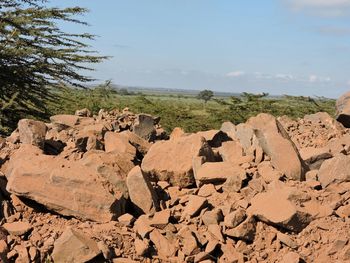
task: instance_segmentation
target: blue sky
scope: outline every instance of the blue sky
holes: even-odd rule
[[[83,28],[73,25],[63,25],[66,31],[75,32],[84,30],[99,36],[92,44],[95,50],[112,58],[95,67],[97,71],[88,73],[101,81],[110,79],[116,84],[151,87],[190,89],[210,89],[218,91],[241,92],[267,92],[271,94],[281,94],[337,97],[350,89],[350,0],[160,0],[105,0],[93,1],[63,0],[52,0],[50,5],[62,7],[79,5],[87,8],[91,11],[83,18],[92,26]]]

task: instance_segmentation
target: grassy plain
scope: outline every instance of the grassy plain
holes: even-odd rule
[[[297,97],[292,96],[272,97],[244,93],[239,97],[215,97],[206,103],[198,99],[194,95],[152,94],[133,93],[130,95],[121,94],[114,90],[102,86],[97,88],[88,90],[82,90],[66,89],[57,94],[57,101],[49,103],[49,112],[52,114],[60,114],[65,113],[72,114],[76,109],[87,108],[96,113],[102,108],[107,110],[128,108],[135,113],[147,113],[161,117],[161,124],[167,131],[171,131],[176,126],[182,127],[186,132],[193,132],[201,130],[218,129],[224,121],[230,121],[236,124],[246,121],[249,117],[254,116],[262,112],[270,113],[276,116],[286,115],[292,118],[298,118],[308,114],[324,111],[334,116],[335,111],[335,100],[323,98]]]

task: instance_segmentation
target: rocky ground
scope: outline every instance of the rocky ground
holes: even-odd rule
[[[350,262],[350,131],[326,113],[318,113],[293,121],[285,117],[277,118],[263,113],[236,126],[229,122],[223,123],[221,129],[187,134],[177,127],[168,137],[159,124],[159,119],[145,114],[135,115],[128,110],[108,112],[101,110],[97,116],[92,116],[86,108],[73,115],[52,115],[50,124],[32,120],[21,120],[16,131],[7,138],[0,139],[0,180],[1,202],[0,253],[1,262],[222,262],[284,262],[288,263],[307,262]]]

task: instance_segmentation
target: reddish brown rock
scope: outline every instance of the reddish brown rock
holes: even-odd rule
[[[207,183],[215,183],[213,184],[221,183],[225,182],[229,177],[233,176],[237,176],[240,172],[240,168],[231,164],[232,163],[226,162],[207,162],[203,164],[196,170],[195,177],[197,183],[197,187]]]
[[[44,147],[46,133],[47,131],[47,127],[44,122],[27,119],[23,119],[18,122],[18,124],[19,138],[21,143],[25,144],[29,144],[37,146],[40,148]]]
[[[227,162],[232,164],[232,165],[236,164],[240,164],[240,161],[243,156],[244,156],[244,152],[242,147],[240,143],[236,141],[228,141],[223,143],[222,142],[222,146],[218,148],[220,156],[221,156],[224,162]]]
[[[117,152],[121,154],[125,154],[130,155],[131,160],[135,158],[136,154],[136,150],[129,142],[128,138],[122,134],[121,133],[107,132],[106,132],[104,136],[105,147],[105,151],[108,152]]]
[[[250,118],[247,123],[252,126],[255,130],[255,134],[259,142],[259,144],[267,155],[270,156],[271,160],[273,166],[285,174],[289,178],[295,180],[305,180],[305,165],[301,159],[298,152],[296,147],[289,137],[287,133],[279,122],[276,118],[270,115],[266,114],[259,114],[258,116]]]
[[[122,214],[124,209],[124,199],[121,192],[111,193],[104,187],[109,181],[103,180],[97,172],[79,162],[70,161],[54,156],[43,155],[39,149],[30,145],[23,145],[11,158],[6,174],[8,180],[7,189],[11,193],[31,199],[47,207],[47,208],[63,215],[98,221],[109,221],[113,218]]]
[[[65,230],[61,236],[55,241],[54,245],[54,249],[52,253],[52,257],[55,262],[64,262],[68,263],[73,262],[88,262],[97,256],[102,252],[98,248],[97,243],[84,234],[70,228]]]
[[[32,226],[27,222],[22,222],[18,221],[20,222],[6,223],[3,226],[9,234],[17,236],[20,236],[25,234],[29,232],[32,228]]]
[[[73,127],[78,124],[79,124],[79,121],[80,117],[72,115],[65,115],[61,114],[63,115],[55,115],[50,117],[50,119],[53,124],[57,124],[62,125],[69,127]]]
[[[189,195],[189,200],[184,210],[183,215],[183,216],[187,216],[187,215],[191,217],[198,215],[203,208],[207,205],[207,200],[206,198],[193,195],[191,195],[190,197]]]
[[[336,101],[336,120],[343,124],[344,127],[349,128],[350,128],[350,92],[348,92],[344,94]]]
[[[270,192],[260,193],[255,196],[251,201],[251,206],[247,209],[248,214],[256,216],[260,220],[269,224],[275,225],[294,232],[299,232],[308,225],[311,221],[311,216],[297,208],[292,202],[288,200],[285,192],[276,190]]]
[[[141,171],[140,167],[136,165],[129,173],[126,181],[131,202],[132,202],[134,206],[135,212],[140,213],[148,213],[156,211],[158,208],[158,202],[156,194],[151,184],[147,175]]]
[[[318,178],[321,183],[323,187],[327,187],[329,184],[334,183],[338,183],[350,181],[350,155],[339,155],[335,157],[330,159],[323,162],[320,169],[318,173]]]
[[[222,188],[226,192],[237,192],[242,188],[243,182],[247,177],[247,175],[244,169],[240,167],[235,167],[234,171],[227,179]]]
[[[302,159],[303,159],[308,166],[310,170],[319,169],[323,162],[328,159],[333,157],[328,147],[320,148],[307,147],[300,150],[300,154]]]
[[[156,247],[158,255],[166,259],[167,258],[174,256],[176,252],[176,249],[174,245],[165,237],[157,230],[155,228],[150,234],[150,239]]]
[[[162,181],[169,181],[171,184],[186,187],[193,185],[195,183],[195,179],[193,173],[192,158],[199,156],[204,156],[209,161],[213,159],[213,153],[210,147],[207,143],[204,138],[198,135],[191,135],[187,136],[181,137],[168,141],[161,141],[154,143],[144,158],[141,167],[144,172],[154,179]]]

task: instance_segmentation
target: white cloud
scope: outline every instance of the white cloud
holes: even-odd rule
[[[329,77],[323,77],[315,75],[310,75],[309,77],[309,81],[310,83],[321,82],[330,82],[331,80],[331,78]]]
[[[254,74],[255,78],[260,79],[271,79],[274,77],[270,74],[259,72],[255,72]]]
[[[314,14],[326,16],[342,16],[350,13],[350,0],[285,0],[289,4],[291,8],[297,11],[300,10],[304,10],[308,12],[310,12]]]
[[[245,73],[245,72],[240,70],[238,71],[233,71],[226,74],[227,77],[240,77],[246,74]]]
[[[276,74],[275,77],[277,79],[286,80],[286,81],[290,80],[294,80],[295,78],[293,75],[289,74]]]
[[[350,86],[350,80],[348,80],[347,85]]]

